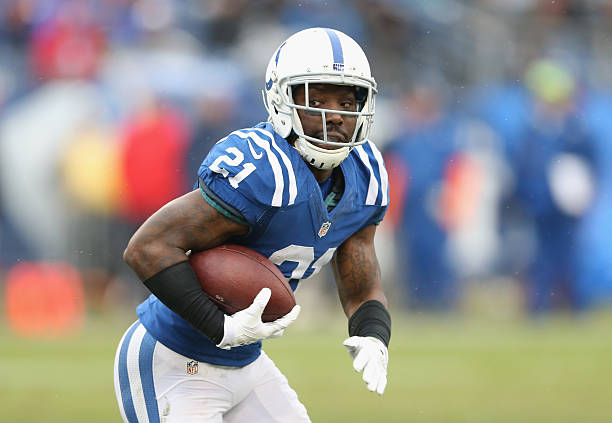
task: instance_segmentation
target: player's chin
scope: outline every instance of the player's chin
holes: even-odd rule
[[[314,145],[321,148],[328,150],[335,150],[343,147],[344,146],[338,145],[333,145],[315,142],[313,142]],[[338,143],[347,144],[347,140],[345,138],[337,137],[328,137],[327,141]]]

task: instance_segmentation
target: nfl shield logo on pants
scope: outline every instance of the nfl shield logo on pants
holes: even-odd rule
[[[186,370],[187,374],[194,375],[198,373],[198,362],[196,361],[189,361],[188,363],[187,361]]]

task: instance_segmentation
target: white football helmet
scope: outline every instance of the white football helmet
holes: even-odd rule
[[[339,165],[348,155],[351,149],[368,141],[375,111],[376,82],[371,76],[368,60],[359,45],[351,38],[340,31],[324,28],[310,28],[294,34],[278,47],[272,56],[267,68],[265,88],[263,92],[264,103],[276,132],[286,139],[293,131],[297,136],[294,146],[308,164],[320,169],[330,169]],[[355,112],[335,110],[332,112],[357,117],[355,132],[348,143],[327,140],[326,115],[332,110],[310,107],[307,96],[305,105],[295,105],[292,88],[297,85],[304,85],[306,96],[308,91],[308,84],[327,84],[355,86],[359,95],[359,110]],[[321,114],[324,138],[321,139],[305,135],[297,111],[299,109]],[[312,143],[338,147],[334,149],[325,149]]]

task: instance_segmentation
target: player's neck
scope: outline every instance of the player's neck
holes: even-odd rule
[[[309,167],[313,174],[315,178],[318,182],[322,182],[324,181],[331,176],[333,169],[317,169],[309,165]]]

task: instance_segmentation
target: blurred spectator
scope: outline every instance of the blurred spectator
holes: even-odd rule
[[[152,97],[128,118],[121,132],[121,168],[123,179],[121,190],[122,212],[129,223],[136,227],[167,202],[185,192],[186,180],[184,161],[188,145],[190,131],[185,120],[177,110],[155,97]]]
[[[578,255],[577,262],[578,275],[575,289],[580,308],[586,310],[609,303],[612,298],[612,269],[610,249],[610,238],[612,234],[612,173],[612,114],[612,96],[610,92],[602,90],[597,92],[591,91],[583,110],[585,124],[593,134],[596,142],[595,151],[596,160],[594,173],[596,177],[597,190],[594,194],[592,205],[585,215],[581,223],[576,250],[582,252]]]
[[[533,312],[545,311],[559,305],[577,308],[582,304],[575,290],[577,275],[576,265],[579,254],[588,252],[578,250],[577,245],[580,223],[591,206],[597,186],[594,172],[596,168],[595,146],[593,136],[585,126],[580,116],[580,98],[576,80],[561,64],[546,59],[533,63],[527,70],[525,81],[532,97],[531,118],[527,121],[523,132],[509,148],[510,160],[515,171],[516,183],[514,204],[533,227],[536,245],[533,257],[526,274],[529,306]]]
[[[32,77],[36,80],[44,80],[60,78],[91,78],[96,75],[105,47],[105,35],[100,25],[93,16],[93,10],[87,7],[87,3],[76,1],[67,1],[61,3],[53,17],[35,28],[31,36],[30,56]]]
[[[117,231],[121,229],[115,218],[118,212],[119,190],[121,179],[119,160],[118,140],[113,132],[96,124],[91,124],[76,129],[67,146],[61,161],[61,178],[70,224],[68,228],[68,249],[71,253],[68,258],[78,268],[82,275],[87,303],[94,311],[103,309],[108,299],[108,290],[120,272],[122,246],[117,245]],[[124,297],[111,299],[115,305],[126,299]]]
[[[448,235],[456,215],[446,207],[445,184],[452,183],[453,175],[461,165],[456,155],[455,141],[458,122],[448,109],[443,87],[428,81],[414,86],[407,92],[403,102],[405,128],[399,136],[389,144],[385,151],[385,158],[389,172],[392,208],[389,212],[391,218],[397,225],[397,238],[400,282],[407,297],[407,303],[415,307],[441,310],[454,306],[459,293],[456,271],[452,266],[448,253],[447,245]],[[470,199],[463,199],[467,205]]]
[[[459,128],[456,141],[459,152],[454,163],[449,168],[442,198],[444,214],[450,217],[448,226],[450,232],[449,247],[453,265],[461,280],[493,283],[499,271],[499,257],[506,253],[501,248],[499,205],[502,197],[508,191],[512,178],[512,171],[504,157],[504,146],[502,140],[492,128],[480,120],[472,117],[463,117]]]
[[[40,88],[18,102],[4,114],[0,127],[0,179],[2,200],[0,204],[7,219],[14,227],[14,231],[26,242],[35,259],[66,259],[68,252],[67,247],[69,219],[68,211],[69,206],[64,200],[60,169],[60,162],[75,129],[92,121],[105,121],[99,95],[94,86],[79,82],[56,82]]]

